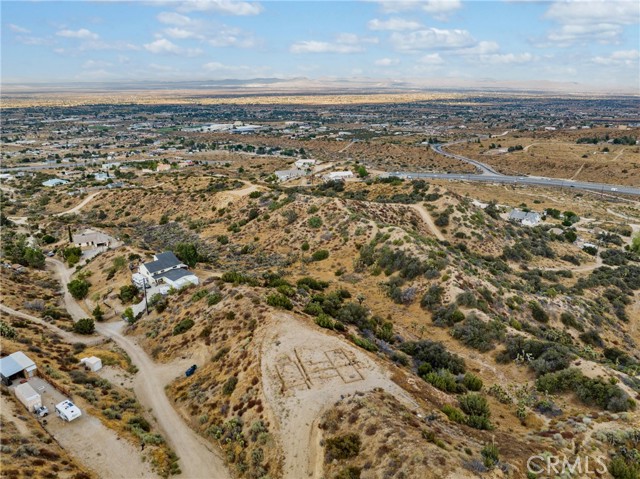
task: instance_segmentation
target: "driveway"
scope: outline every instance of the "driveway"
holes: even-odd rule
[[[134,382],[134,389],[139,402],[152,413],[168,443],[180,458],[180,467],[186,479],[227,479],[231,477],[222,459],[205,440],[190,428],[173,406],[165,394],[165,386],[185,370],[186,362],[175,362],[169,365],[155,364],[133,337],[122,335],[123,321],[107,323],[97,323],[96,328],[100,334],[111,339],[127,353],[138,369]],[[69,313],[75,321],[88,316],[81,306],[69,293],[66,287],[73,271],[69,269],[61,262],[47,257],[47,262],[63,285],[65,305]]]

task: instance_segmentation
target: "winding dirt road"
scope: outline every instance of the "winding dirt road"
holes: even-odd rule
[[[141,404],[152,413],[169,444],[180,458],[180,467],[185,479],[227,479],[231,477],[219,455],[196,433],[184,422],[165,394],[165,386],[184,370],[186,364],[179,362],[168,365],[156,364],[137,343],[134,338],[124,336],[121,332],[123,328],[123,322],[114,322],[110,323],[98,323],[95,328],[102,335],[111,339],[128,354],[138,370],[134,380],[134,389]],[[64,286],[64,303],[70,315],[76,321],[88,315],[77,301],[71,296],[66,287],[72,273],[62,262],[48,257],[47,263]]]
[[[90,202],[99,194],[104,190],[100,190],[93,193],[88,196],[76,206],[68,210],[58,213],[52,215],[57,217],[62,216],[68,214],[74,214],[80,211],[85,206]]]
[[[71,344],[76,343],[83,343],[87,345],[94,345],[103,343],[106,339],[98,335],[89,337],[80,335],[64,330],[53,324],[47,322],[40,318],[13,309],[0,303],[0,311],[6,314],[31,321],[46,327],[54,333],[60,336],[63,341]]]

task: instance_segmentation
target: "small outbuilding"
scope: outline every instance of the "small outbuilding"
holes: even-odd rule
[[[81,363],[83,363],[87,369],[94,372],[100,370],[102,367],[102,363],[100,358],[93,356],[90,357],[81,359]]]
[[[62,419],[68,422],[78,418],[82,415],[81,410],[74,404],[69,400],[64,400],[55,406],[56,414]]]
[[[32,386],[28,383],[24,383],[17,386],[14,390],[17,399],[31,412],[33,412],[37,408],[41,407],[42,405],[41,395],[34,390]]]
[[[10,386],[13,380],[24,378],[29,378],[35,376],[37,368],[34,362],[22,352],[18,351],[0,359],[0,379],[4,385]]]

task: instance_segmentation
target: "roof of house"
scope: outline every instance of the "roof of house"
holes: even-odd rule
[[[185,269],[175,269],[159,274],[158,277],[166,278],[172,281],[176,281],[182,278],[189,276],[196,276],[193,273]]]
[[[103,233],[97,232],[92,232],[88,233],[84,233],[75,235],[74,234],[72,239],[74,243],[98,243],[109,242],[109,236]]]
[[[173,268],[181,266],[186,266],[177,258],[173,252],[163,252],[154,256],[155,260],[148,263],[144,263],[144,265],[148,271],[152,274],[166,269]]]
[[[23,353],[19,351],[0,359],[0,373],[5,377],[9,377],[24,370],[30,371],[36,369],[35,363]]]
[[[517,209],[513,209],[509,214],[509,219],[511,220],[526,221],[524,220],[535,221],[540,221],[540,214],[533,212],[527,212]]]
[[[3,377],[8,378],[19,372],[23,370],[20,364],[14,360],[11,356],[6,356],[8,357],[0,358],[0,373]]]

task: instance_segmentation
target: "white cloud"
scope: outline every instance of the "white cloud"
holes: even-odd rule
[[[364,51],[361,45],[353,45],[332,43],[321,41],[299,41],[290,46],[291,53],[299,54],[302,53],[339,53],[343,54],[348,53],[354,53]]]
[[[635,0],[563,0],[559,1],[555,1],[546,12],[545,17],[556,21],[563,24],[584,24],[588,25],[604,23],[626,25],[639,23],[640,19],[640,8]]]
[[[157,15],[158,21],[165,24],[181,26],[186,26],[192,24],[193,20],[189,17],[175,12],[162,12]]]
[[[297,42],[291,45],[290,52],[298,54],[303,53],[335,53],[344,54],[355,53],[364,51],[364,44],[378,43],[378,39],[374,37],[359,37],[358,35],[350,33],[343,33],[336,36],[335,42],[317,41],[313,40]]]
[[[26,34],[31,33],[31,31],[27,29],[22,27],[15,24],[7,24],[8,27],[12,32]]]
[[[594,41],[602,43],[617,43],[622,35],[625,25],[632,25],[640,22],[640,9],[636,0],[556,0],[545,13],[545,17],[560,24],[558,28],[548,33],[547,40],[555,45],[566,46],[578,42],[588,43]]]
[[[429,54],[425,55],[418,60],[420,64],[431,65],[440,65],[444,63],[444,61],[441,57],[439,53],[431,53],[433,54]]]
[[[144,48],[148,51],[155,54],[166,54],[179,55],[196,56],[202,53],[202,51],[198,49],[185,49],[180,47],[169,40],[165,38],[160,38],[150,43],[144,44]]]
[[[498,64],[517,64],[530,63],[534,58],[533,54],[528,53],[515,54],[511,53],[505,54],[500,54],[480,55],[479,60],[481,63]]]
[[[377,66],[381,66],[386,67],[396,65],[400,63],[400,59],[382,58],[380,59],[375,60],[374,64]]]
[[[500,48],[498,43],[493,41],[480,41],[475,45],[471,47],[460,49],[456,53],[463,55],[482,55],[494,53],[498,52]]]
[[[400,33],[396,32],[391,35],[391,41],[396,49],[406,51],[412,51],[428,49],[455,49],[466,48],[474,46],[476,42],[468,31],[459,29],[446,30],[446,29],[429,28],[408,33]]]
[[[97,40],[99,37],[99,35],[85,28],[82,28],[78,30],[73,30],[65,29],[61,30],[56,33],[57,36],[68,38],[73,38],[85,40]]]
[[[636,50],[622,50],[613,52],[608,56],[597,56],[592,58],[591,62],[596,64],[603,65],[622,66],[620,65],[629,66],[638,66],[640,58],[640,51]]]
[[[369,29],[378,31],[381,30],[395,31],[412,30],[416,30],[422,28],[422,25],[418,22],[404,19],[400,18],[390,18],[386,20],[373,19],[367,23]]]
[[[462,4],[461,0],[411,0],[407,1],[403,0],[383,0],[378,2],[381,6],[383,12],[388,13],[394,13],[412,10],[420,9],[440,20],[446,20],[451,13],[461,8]]]
[[[257,42],[253,35],[238,28],[229,26],[224,24],[193,19],[187,16],[172,12],[163,12],[156,17],[160,22],[172,26],[165,28],[162,32],[163,36],[175,39],[194,39],[215,47],[226,47],[230,46],[242,48],[250,48],[255,46]]]
[[[210,11],[224,14],[241,16],[256,15],[262,12],[263,8],[261,4],[256,2],[249,2],[229,0],[187,0],[178,5],[178,10],[182,12],[199,11]]]
[[[83,69],[100,69],[112,66],[113,65],[109,62],[104,61],[100,60],[87,60],[82,66]]]

